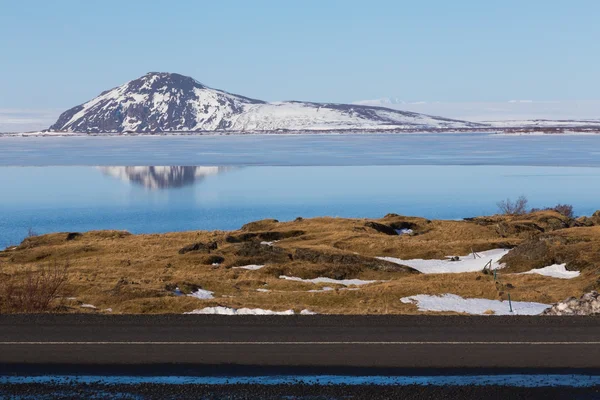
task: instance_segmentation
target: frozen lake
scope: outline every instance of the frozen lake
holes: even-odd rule
[[[532,207],[550,206],[559,203],[571,203],[579,215],[589,215],[599,208],[600,188],[600,168],[582,167],[453,166],[339,166],[269,167],[259,166],[191,167],[0,167],[0,186],[3,190],[0,199],[0,247],[19,243],[31,228],[38,233],[61,231],[83,231],[101,229],[123,229],[136,233],[144,233],[189,230],[237,229],[247,222],[264,218],[291,220],[297,217],[329,216],[378,218],[390,213],[452,219],[496,213],[496,202],[507,197],[515,198],[522,194],[527,196]]]
[[[88,137],[0,137],[0,166],[95,165],[210,165],[215,166],[230,165],[304,166],[349,165],[517,165],[540,166],[600,166],[600,135],[557,135],[517,136],[486,134],[356,134],[352,135],[246,135],[224,136]]]

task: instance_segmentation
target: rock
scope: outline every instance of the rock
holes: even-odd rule
[[[375,230],[380,233],[382,233],[388,235],[398,235],[397,231],[392,227],[390,226],[375,222],[371,221],[364,223],[365,228],[366,227],[371,228]]]
[[[581,226],[590,227],[595,225],[593,224],[595,224],[593,219],[585,216],[581,217],[580,217],[575,220],[575,226]]]
[[[231,243],[242,243],[251,241],[256,240],[265,241],[269,241],[267,242],[282,240],[288,238],[297,237],[306,233],[304,231],[296,230],[286,231],[282,232],[274,231],[261,232],[249,233],[245,233],[238,235],[228,235],[225,239],[226,242]]]
[[[360,269],[365,268],[381,271],[392,272],[403,272],[418,273],[417,271],[409,267],[374,258],[362,256],[351,253],[335,253],[325,252],[313,249],[303,248],[297,248],[293,256],[294,261],[303,261],[315,264],[341,265],[352,266]]]
[[[224,257],[217,255],[212,255],[203,259],[202,264],[207,265],[221,264],[225,261]]]
[[[524,272],[536,268],[540,268],[554,264],[560,264],[568,260],[563,260],[564,255],[554,249],[565,243],[566,239],[559,237],[551,237],[547,238],[541,237],[537,237],[526,241],[514,248],[508,253],[500,259],[500,263],[506,264],[514,272]]]
[[[71,233],[67,233],[66,241],[70,241],[80,237],[82,236],[82,234],[78,232],[69,232]]]
[[[289,261],[292,257],[288,253],[281,248],[276,246],[264,246],[254,240],[253,242],[247,242],[242,244],[236,252],[236,256],[247,258],[243,261],[248,264],[282,263]]]
[[[210,252],[211,248],[216,249],[216,243],[213,242],[209,245],[199,242],[186,246],[182,248],[177,252],[180,254],[185,254],[189,252]]]
[[[551,307],[544,311],[543,315],[600,315],[600,297],[597,291],[591,291],[591,292],[584,294],[578,299],[574,297],[571,297],[561,302],[555,304]]]

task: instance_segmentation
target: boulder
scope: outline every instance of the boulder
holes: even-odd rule
[[[543,315],[600,315],[600,294],[596,291],[591,291],[591,292],[584,294],[578,299],[575,297],[571,297],[555,304],[551,307],[544,311]]]

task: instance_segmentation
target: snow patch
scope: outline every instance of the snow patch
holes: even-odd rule
[[[335,290],[331,287],[323,287],[323,288],[316,290],[310,290],[307,292],[312,293],[319,293],[332,291]]]
[[[223,315],[294,315],[294,310],[288,310],[279,312],[275,311],[267,310],[256,308],[257,309],[244,308],[238,309],[226,307],[218,306],[216,307],[208,307],[200,309],[185,313],[186,314],[200,314]]]
[[[383,281],[371,280],[349,279],[338,280],[330,278],[322,277],[311,279],[304,279],[297,277],[293,277],[282,275],[278,277],[281,279],[300,282],[318,284],[324,283],[327,284],[335,284],[347,286],[351,286],[353,285],[357,286],[370,284],[379,282]]]
[[[214,292],[206,290],[200,289],[199,289],[194,292],[190,294],[187,296],[192,297],[203,300],[212,299],[214,298]]]
[[[401,301],[406,304],[417,304],[419,311],[457,312],[480,315],[484,315],[491,310],[496,315],[539,315],[545,310],[551,305],[541,303],[512,301],[512,313],[510,310],[510,305],[508,301],[495,300],[476,298],[464,298],[460,296],[452,294],[434,295],[421,294],[402,298]]]
[[[495,249],[482,252],[474,253],[459,257],[458,261],[451,261],[450,256],[445,260],[404,259],[389,257],[376,257],[379,259],[402,265],[408,266],[417,270],[422,273],[428,274],[439,273],[455,273],[474,272],[483,270],[484,266],[491,260],[491,270],[503,268],[504,264],[499,263],[500,259],[510,251],[506,249]]]
[[[261,269],[266,266],[264,265],[248,265],[244,266],[234,267],[231,269],[238,269],[253,270],[257,270]]]
[[[526,274],[536,274],[544,276],[557,278],[562,279],[572,279],[580,276],[580,271],[570,271],[566,270],[566,264],[554,264],[549,266],[537,269],[533,269],[524,273],[520,273],[519,275]]]

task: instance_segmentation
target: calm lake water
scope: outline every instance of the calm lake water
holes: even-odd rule
[[[280,135],[183,136],[127,137],[0,137],[0,166],[99,165],[213,165],[317,166],[366,165],[506,165],[549,166],[600,166],[600,135],[523,135],[472,134],[426,134]]]
[[[83,231],[101,229],[123,229],[135,233],[143,233],[191,230],[236,229],[247,222],[264,218],[291,220],[299,216],[381,217],[388,213],[452,219],[495,213],[498,200],[523,194],[529,198],[531,207],[539,207],[563,203],[573,204],[578,215],[588,215],[600,208],[600,168],[580,167],[455,166],[390,166],[257,167],[253,166],[193,167],[0,167],[0,247],[19,243],[31,228],[38,233],[61,231]]]

